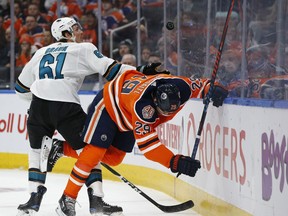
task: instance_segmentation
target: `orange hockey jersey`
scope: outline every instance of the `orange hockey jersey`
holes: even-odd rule
[[[185,77],[173,76],[162,74],[154,76],[145,76],[141,73],[136,71],[126,71],[116,79],[108,83],[104,87],[104,102],[107,110],[110,116],[117,125],[120,131],[133,131],[136,142],[139,148],[145,156],[149,159],[162,164],[168,168],[170,160],[173,155],[160,141],[155,128],[160,124],[171,120],[183,107],[186,102],[191,98],[201,98],[203,87],[208,83],[208,79],[192,79]],[[160,115],[156,112],[156,108],[151,95],[156,88],[160,83],[173,83],[180,89],[181,104],[178,110],[173,114],[166,116]]]

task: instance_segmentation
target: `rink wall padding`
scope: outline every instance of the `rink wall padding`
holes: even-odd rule
[[[141,185],[153,188],[166,193],[181,201],[192,199],[195,204],[195,210],[204,216],[287,216],[288,178],[287,174],[288,166],[288,117],[287,113],[288,101],[277,101],[228,98],[222,107],[218,108],[209,106],[196,157],[201,163],[201,168],[193,178],[183,175],[178,178],[169,169],[152,161],[147,160],[136,145],[131,153],[127,153],[122,165],[115,167],[123,176],[136,185]],[[28,169],[28,161],[29,143],[26,124],[29,103],[22,101],[12,92],[0,93],[0,168],[23,169]],[[164,124],[160,125],[156,128],[160,141],[175,154],[191,155],[203,109],[203,101],[195,99],[188,102],[175,118]],[[54,172],[69,173],[75,161],[74,159],[62,158],[57,162]],[[80,95],[82,107],[86,110],[95,95]],[[119,181],[119,179],[103,168],[104,178]],[[56,131],[55,137],[62,138]]]

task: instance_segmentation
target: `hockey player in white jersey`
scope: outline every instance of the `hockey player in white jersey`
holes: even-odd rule
[[[71,145],[74,150],[81,150],[85,144],[80,137],[84,124],[86,118],[86,114],[81,107],[79,97],[77,93],[83,82],[85,76],[98,73],[104,76],[108,81],[113,79],[118,76],[120,72],[130,69],[135,69],[135,67],[119,64],[114,60],[102,55],[93,44],[82,42],[82,32],[80,24],[71,18],[65,17],[54,21],[51,27],[51,31],[53,36],[57,42],[42,48],[37,51],[29,62],[26,64],[16,82],[15,89],[17,94],[21,97],[31,101],[27,123],[30,145],[28,178],[29,176],[29,190],[31,196],[27,203],[19,205],[19,215],[31,215],[38,211],[43,197],[47,189],[44,185],[46,178],[46,172],[41,172],[40,167],[40,157],[41,145],[43,138],[47,136],[51,138],[56,130],[60,133],[67,142]],[[101,182],[102,178],[100,167],[95,167],[95,172],[91,172],[91,177],[86,184],[89,190],[89,184],[99,180],[100,188],[93,188],[88,191],[91,215],[97,206],[102,206],[103,213],[109,215],[115,212],[122,212],[122,208],[117,206],[112,206],[106,203],[102,199],[103,195]]]

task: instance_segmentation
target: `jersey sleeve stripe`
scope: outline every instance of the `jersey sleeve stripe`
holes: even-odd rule
[[[123,116],[120,109],[119,109],[118,105],[116,101],[116,97],[118,97],[116,92],[115,91],[115,81],[114,81],[110,83],[109,88],[109,95],[111,103],[116,119],[117,124],[119,128],[123,131],[127,131],[130,130],[129,126],[125,124],[125,122],[123,118]]]
[[[121,117],[121,119],[126,128],[130,129],[131,131],[133,128],[133,127],[130,123],[128,119],[126,117],[121,110],[120,106],[119,105],[120,103],[118,95],[120,95],[119,93],[120,89],[121,89],[123,88],[119,87],[119,79],[116,79],[114,85],[113,83],[115,97],[114,98],[116,106],[117,104],[117,109]]]
[[[159,140],[157,137],[153,139],[148,141],[143,144],[141,144],[138,142],[137,141],[140,150],[143,148],[145,148],[151,144],[157,142],[159,142]]]
[[[158,137],[157,134],[156,130],[155,132],[149,135],[139,139],[137,139],[137,142],[140,143],[148,140],[149,139],[153,138],[154,137]]]
[[[117,124],[121,131],[125,131],[127,130],[120,120],[120,117],[116,108],[115,102],[114,99],[114,93],[113,88],[114,90],[113,86],[114,88],[113,83],[115,82],[111,82],[109,85],[109,91],[108,89],[109,95],[109,96],[112,108],[116,119],[115,119]]]
[[[115,60],[108,68],[104,75],[103,76],[109,81],[113,80],[114,78],[118,73],[121,67],[121,64],[118,64]]]
[[[25,93],[30,92],[30,88],[21,83],[19,79],[17,79],[15,86],[15,90],[20,93]]]
[[[153,145],[149,147],[144,150],[142,150],[140,151],[144,154],[148,152],[153,150],[162,145],[159,140],[159,143]]]
[[[96,128],[98,124],[97,124],[99,119],[101,115],[101,113],[105,106],[104,105],[104,99],[102,99],[95,107],[95,111],[92,116],[85,135],[84,138],[84,142],[89,143],[91,142],[95,129]]]

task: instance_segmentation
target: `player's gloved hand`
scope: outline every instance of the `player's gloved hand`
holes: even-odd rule
[[[214,83],[214,86],[212,90],[212,94],[209,99],[207,95],[210,87],[210,81],[209,84],[208,82],[204,88],[204,91],[202,93],[203,102],[204,104],[208,102],[208,100],[214,101],[213,102],[213,106],[220,107],[218,106],[222,106],[225,99],[228,95],[228,90],[224,87],[217,83]]]
[[[174,156],[173,156],[171,160],[170,161],[170,168],[173,173],[180,173],[194,177],[196,173],[201,167],[200,161],[198,160],[193,159],[190,157],[178,154]]]
[[[137,67],[136,70],[146,75],[150,75],[165,74],[169,74],[171,73],[167,70],[159,71],[157,70],[158,68],[161,64],[160,62],[156,62],[158,63],[153,63],[146,65],[142,65]]]

